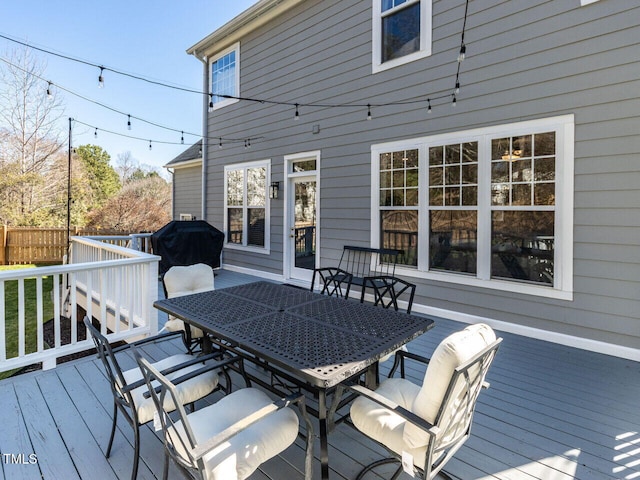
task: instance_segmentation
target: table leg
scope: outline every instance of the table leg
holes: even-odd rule
[[[328,441],[327,437],[328,433],[327,416],[326,390],[320,390],[318,398],[318,413],[319,425],[320,447],[321,473],[321,478],[325,480],[329,479],[328,450]]]

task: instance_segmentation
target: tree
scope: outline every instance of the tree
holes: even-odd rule
[[[86,173],[86,177],[91,194],[92,203],[91,208],[96,208],[101,206],[110,198],[118,193],[121,188],[121,182],[118,174],[110,164],[110,155],[99,146],[91,145],[83,145],[76,149],[77,158],[82,164]]]
[[[56,95],[55,89],[42,80],[45,68],[44,64],[34,57],[30,50],[25,48],[8,53],[9,61],[4,63],[0,73],[0,222],[19,225],[28,225],[37,223],[56,196],[56,191],[65,187],[59,175],[50,176],[64,145],[60,138],[61,132],[59,121],[62,115],[62,106]],[[52,95],[47,95],[47,88]]]
[[[149,232],[157,230],[171,220],[171,185],[158,175],[151,175],[139,180],[132,180],[125,184],[119,193],[107,201],[103,207],[89,214],[89,226],[122,230],[132,232]]]

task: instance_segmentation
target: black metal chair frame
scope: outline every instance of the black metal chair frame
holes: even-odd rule
[[[161,413],[159,416],[162,429],[165,452],[163,472],[163,480],[168,480],[169,462],[171,458],[181,472],[190,478],[203,478],[202,473],[205,469],[203,457],[214,448],[253,424],[269,415],[296,403],[306,425],[305,472],[305,480],[311,480],[313,455],[313,426],[307,412],[305,394],[297,393],[276,400],[270,405],[251,416],[233,425],[205,443],[196,447],[184,444],[184,440],[179,437],[183,451],[187,452],[193,462],[189,464],[178,454],[175,448],[170,442],[166,433],[170,427],[176,428],[176,421],[181,421],[186,433],[188,429],[186,422],[182,422],[186,415],[182,407],[178,404],[179,415],[176,420],[165,414]],[[170,387],[218,367],[214,364],[210,364],[176,379],[171,380],[159,378],[142,362],[139,353],[134,347],[133,351],[149,390],[144,396],[151,396],[158,412],[164,411],[165,398],[168,393],[175,405],[178,401]],[[239,362],[239,371],[243,376],[247,387],[251,387],[250,380],[245,374],[242,357],[233,357],[227,362]],[[157,387],[153,388],[152,382],[160,383]],[[188,433],[191,438],[193,433]]]
[[[393,249],[361,247],[357,246],[344,246],[342,254],[337,267],[324,267],[314,269],[311,285],[311,291],[314,290],[316,275],[319,279],[320,293],[340,297],[348,298],[352,285],[360,286],[364,289],[365,279],[379,276],[394,277],[397,260],[402,251]]]
[[[481,389],[490,387],[484,379],[503,339],[499,338],[461,366],[455,369],[433,425],[411,412],[389,401],[384,397],[360,385],[350,385],[346,388],[375,402],[384,407],[425,431],[431,438],[422,469],[414,466],[414,473],[426,480],[434,479],[438,474],[450,480],[450,476],[442,469],[469,437],[476,405],[476,401]],[[459,379],[463,379],[467,388],[458,408],[463,408],[468,419],[468,423],[465,429],[455,433],[449,441],[436,447],[436,439],[445,437],[452,432],[441,429],[439,425],[444,413],[450,410],[451,404],[460,398],[454,396],[454,391]],[[383,465],[394,464],[400,464],[391,479],[397,479],[402,473],[404,469],[401,458],[395,452],[389,451],[394,456],[376,461],[366,466],[357,476],[355,480],[362,480],[367,473]],[[403,379],[405,372],[405,358],[425,364],[429,364],[429,359],[412,353],[400,350],[396,352],[394,364],[388,375],[390,379],[399,367]]]
[[[405,292],[409,291],[409,298],[406,313],[411,313],[413,303],[415,294],[416,285],[394,276],[389,275],[365,277],[363,283],[361,294],[361,301],[363,303],[367,287],[372,287],[374,294],[374,306],[381,305],[384,309],[393,306],[396,311],[399,310],[398,299]]]
[[[84,317],[84,324],[90,333],[99,356],[107,374],[114,401],[112,426],[109,440],[105,455],[106,459],[110,457],[116,430],[118,411],[122,414],[134,431],[134,457],[131,480],[136,480],[139,462],[140,442],[140,436],[138,414],[131,392],[145,384],[144,379],[128,384],[125,379],[121,368],[116,357],[117,353],[152,342],[163,341],[178,336],[182,332],[175,332],[154,337],[150,337],[115,348],[112,348],[108,341],[93,325],[89,317]],[[196,357],[192,360],[163,370],[163,374],[169,374],[198,363],[203,363],[208,360],[222,358],[224,352],[218,351],[209,355]],[[231,380],[224,367],[237,360],[236,357],[212,364],[216,368],[220,368],[225,378],[226,387],[217,387],[228,393],[231,389]]]

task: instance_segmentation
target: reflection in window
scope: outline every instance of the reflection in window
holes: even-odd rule
[[[405,7],[390,12],[382,17],[382,62],[405,56],[420,50],[420,2],[416,2]],[[394,2],[383,1],[383,13],[395,7]],[[409,2],[402,2],[395,2],[396,5]]]
[[[418,262],[418,210],[386,210],[381,212],[381,230],[382,239],[381,243],[383,248],[395,249],[402,251],[401,255],[397,258],[397,263],[412,266],[417,266]]]
[[[230,97],[237,97],[239,93],[238,91],[239,72],[238,68],[239,46],[236,45],[233,50],[223,54],[211,63],[211,101],[215,107],[224,102],[228,102]]]
[[[553,285],[554,269],[554,211],[507,211],[497,210],[492,212],[492,245],[491,266],[492,278],[496,278],[534,282]]]
[[[430,214],[430,220],[429,269],[473,274],[477,273],[477,210],[432,210]]]
[[[400,250],[403,252],[399,258],[398,263],[417,267],[418,206],[419,202],[418,188],[419,160],[419,153],[417,149],[411,149],[383,153],[379,155],[380,205],[382,210],[381,215],[381,242],[383,247]]]
[[[268,169],[263,161],[260,166],[249,166],[234,168],[230,166],[225,169],[226,181],[226,189],[227,243],[245,246],[265,247],[267,227],[266,222],[267,190],[267,179]]]

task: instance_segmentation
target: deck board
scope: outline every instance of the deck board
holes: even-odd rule
[[[501,332],[504,339],[488,377],[491,387],[480,395],[471,438],[446,467],[455,478],[466,480],[578,480],[640,479],[640,411],[637,407],[640,396],[640,363]],[[25,465],[0,462],[1,477],[7,479],[129,479],[133,453],[133,433],[128,424],[120,418],[110,460],[103,458],[111,427],[112,403],[111,392],[99,360],[93,356],[60,365],[55,370],[34,372],[0,381],[0,411],[4,413],[0,428],[0,453],[37,454],[38,464]],[[362,466],[384,456],[384,450],[343,422],[329,435],[331,479],[353,479]],[[261,467],[250,480],[303,479],[304,442],[300,437],[293,446]],[[162,477],[163,449],[161,439],[151,426],[141,428],[142,446],[139,480],[154,480]],[[409,344],[409,351],[429,356],[444,336],[465,326],[452,321],[437,319],[435,328]],[[180,340],[174,340],[144,346],[144,354],[154,361],[184,351]],[[222,288],[257,279],[253,277],[222,271],[216,277],[216,288]],[[416,383],[422,382],[425,367],[408,364],[406,376]],[[124,369],[136,367],[134,358],[127,353],[122,360]],[[319,442],[315,442],[315,478],[319,478]],[[215,402],[221,394],[217,393],[197,403],[199,407]],[[182,478],[173,466],[169,478]],[[391,365],[389,361],[380,368],[384,376]],[[242,386],[238,375],[232,375],[237,388]]]

